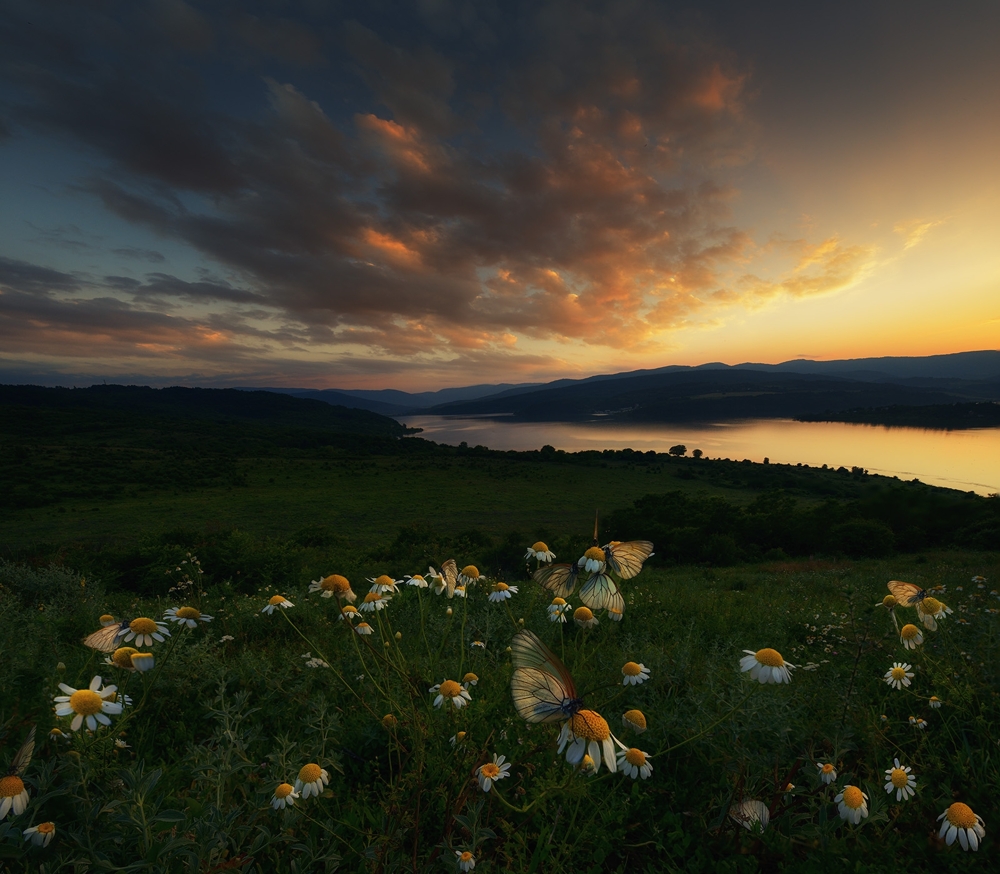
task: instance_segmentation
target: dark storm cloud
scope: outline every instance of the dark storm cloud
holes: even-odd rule
[[[161,263],[165,261],[165,256],[158,251],[133,247],[124,247],[111,250],[113,254],[126,258],[147,261],[151,263]]]
[[[286,5],[278,19],[263,4],[226,8],[164,0],[139,10],[126,4],[101,7],[86,19],[76,10],[38,16],[28,53],[14,45],[14,24],[2,36],[12,50],[4,66],[15,95],[11,111],[19,126],[58,134],[93,151],[93,173],[77,185],[121,218],[197,248],[232,278],[191,283],[156,273],[141,281],[109,276],[105,288],[171,311],[170,301],[226,305],[215,331],[230,331],[230,344],[257,335],[252,319],[270,311],[288,343],[362,344],[399,357],[446,349],[463,356],[509,356],[518,336],[635,348],[659,331],[682,325],[711,303],[777,293],[762,280],[727,286],[725,276],[754,249],[748,232],[731,224],[727,170],[752,154],[752,130],[745,120],[748,69],[695,29],[678,30],[658,2],[351,5],[325,17]],[[119,248],[121,258],[157,261],[158,252]],[[117,313],[110,303],[78,311]]]

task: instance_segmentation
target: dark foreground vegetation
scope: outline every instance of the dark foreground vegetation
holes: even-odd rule
[[[945,404],[931,404],[923,406],[898,405],[858,408],[837,412],[829,412],[802,415],[797,417],[799,421],[831,421],[901,427],[929,428],[950,430],[974,428],[991,428],[1000,427],[1000,403],[994,401]]]

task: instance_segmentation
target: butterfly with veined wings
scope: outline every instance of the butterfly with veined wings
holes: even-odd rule
[[[916,584],[894,580],[887,583],[887,587],[892,595],[896,598],[897,603],[905,607],[913,606],[927,597],[927,591]]]
[[[115,623],[105,626],[82,639],[83,645],[105,653],[113,652],[117,647],[118,640],[129,630],[129,620],[124,620],[120,623]]]
[[[521,629],[511,642],[514,670],[511,681],[511,690],[514,703],[519,715],[527,721],[534,723],[548,723],[566,720],[581,710],[584,704],[577,694],[573,680],[564,664],[535,634],[526,629]]]
[[[13,758],[5,776],[21,777],[30,763],[33,753],[35,745],[35,735],[36,727],[32,726],[25,741]]]

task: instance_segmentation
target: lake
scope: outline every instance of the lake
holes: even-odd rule
[[[1000,428],[946,431],[825,422],[816,423],[787,420],[753,420],[706,425],[636,425],[508,422],[501,419],[412,416],[405,419],[406,426],[423,428],[422,437],[448,445],[483,445],[496,450],[535,450],[546,444],[567,451],[618,449],[665,452],[673,445],[684,444],[689,452],[700,448],[707,457],[760,462],[767,456],[772,463],[801,463],[813,466],[860,466],[874,473],[982,494],[1000,493]]]

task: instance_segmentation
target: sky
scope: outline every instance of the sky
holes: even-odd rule
[[[962,2],[623,2],[448,0],[338,2],[0,0],[0,382],[68,385],[98,382],[429,390],[470,384],[535,382],[667,365],[934,354],[1000,348],[1000,7],[994,0]]]

